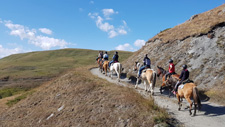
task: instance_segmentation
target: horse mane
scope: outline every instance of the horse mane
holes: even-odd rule
[[[168,72],[166,70],[161,67],[157,66],[159,70],[160,70],[163,75],[164,75]]]

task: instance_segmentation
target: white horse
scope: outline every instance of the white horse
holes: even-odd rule
[[[153,96],[154,92],[154,88],[156,83],[156,72],[152,69],[145,69],[147,70],[143,70],[141,75],[139,78],[138,73],[138,71],[137,74],[137,81],[135,87],[136,88],[137,88],[138,83],[141,78],[144,82],[145,90],[146,91],[149,91]],[[135,63],[134,71],[137,71],[139,70],[141,66],[140,63],[136,62]],[[147,90],[147,87],[146,82],[150,83],[149,84],[149,89]]]
[[[118,63],[112,63],[110,67],[111,77],[112,79],[113,71],[115,71],[117,73],[118,79],[117,79],[119,83],[120,79],[120,77],[122,69],[122,64]]]

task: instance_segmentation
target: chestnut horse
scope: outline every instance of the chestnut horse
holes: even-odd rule
[[[156,72],[152,69],[146,69],[145,71],[143,70],[141,75],[139,78],[138,73],[138,71],[137,73],[137,81],[135,87],[136,89],[138,84],[138,83],[141,77],[142,80],[144,80],[145,91],[147,91],[147,87],[146,83],[148,82],[149,83],[149,87],[148,91],[153,95],[154,95],[154,89],[156,82]],[[141,63],[135,62],[135,66],[133,70],[136,71],[137,71],[139,70],[141,66],[140,64]]]
[[[109,62],[108,60],[105,60],[103,64],[103,72],[104,70],[106,77],[107,75],[107,73]]]
[[[173,74],[173,75],[169,77],[168,75],[167,80],[165,80],[165,75],[167,72],[166,70],[161,67],[157,66],[158,74],[157,72],[157,76],[158,78],[161,74],[162,76],[162,81],[163,81],[161,86],[160,88],[160,92],[162,95],[162,90],[166,88],[166,86],[169,90],[169,97],[170,97],[172,92],[171,92],[174,88],[176,84],[179,79],[179,75],[177,74]]]
[[[196,108],[197,106],[199,111],[201,108],[201,103],[198,90],[196,85],[193,83],[187,83],[183,86],[182,90],[179,86],[178,91],[176,94],[177,100],[178,98],[178,103],[179,107],[178,110],[180,111],[182,105],[181,103],[181,99],[184,98],[188,101],[190,105],[189,110],[190,115],[192,115],[191,108],[192,110],[192,105],[193,103],[190,98],[192,97],[194,102],[194,112],[193,116],[197,115],[196,114]]]
[[[102,72],[103,71],[102,68],[103,64],[101,63],[103,63],[103,59],[102,58],[98,58],[97,61],[97,62],[99,66],[99,70]]]

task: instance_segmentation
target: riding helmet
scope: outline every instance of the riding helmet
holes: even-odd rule
[[[104,52],[107,54],[107,51]]]
[[[118,54],[117,50],[115,53],[116,54]]]
[[[171,59],[170,58],[169,63],[173,63],[173,60]]]
[[[181,67],[183,67],[183,69],[187,69],[187,65],[185,64]]]

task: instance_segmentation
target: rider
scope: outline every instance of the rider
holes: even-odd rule
[[[151,61],[148,57],[148,54],[146,54],[143,60],[144,66],[143,66],[139,69],[138,76],[139,78],[143,69],[144,70],[146,68],[151,68]]]
[[[116,51],[113,57],[113,60],[109,62],[109,68],[111,64],[115,62],[120,62],[118,61],[119,55],[118,57],[118,52]]]
[[[167,77],[173,75],[171,74],[175,74],[175,65],[173,64],[173,60],[171,58],[169,61],[170,65],[169,63],[169,73],[168,71],[165,75],[165,80],[167,80]]]
[[[104,61],[107,60],[108,60],[108,55],[106,50],[104,55],[103,56],[103,60],[104,58],[103,63],[104,65]]]
[[[106,60],[108,60],[108,55],[106,50],[104,56],[103,54],[103,59]]]
[[[189,78],[189,71],[187,69],[187,65],[185,64],[181,67],[183,67],[183,69],[180,75],[179,80],[181,81],[178,81],[174,89],[175,92],[177,92],[178,86],[182,83]]]
[[[99,51],[98,58],[97,56],[96,61],[100,58],[100,61],[103,57],[103,51]]]

